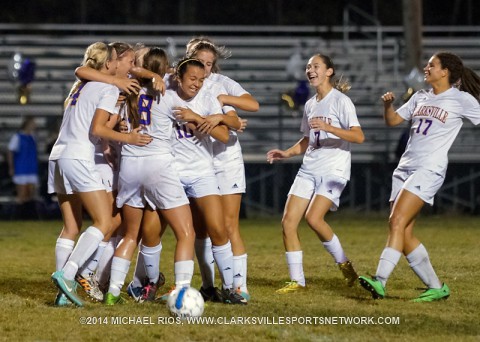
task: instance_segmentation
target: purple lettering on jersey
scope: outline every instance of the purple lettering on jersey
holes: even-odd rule
[[[433,118],[438,120],[443,123],[445,123],[448,116],[448,112],[447,112],[441,108],[433,106],[421,106],[417,109],[416,109],[412,116],[413,117],[421,116],[425,116]]]
[[[151,124],[151,109],[153,102],[153,97],[149,95],[143,94],[142,93],[139,97],[138,104],[138,112],[140,119],[139,121],[140,125],[145,125],[147,126]]]
[[[71,106],[75,106],[77,102],[81,91],[86,84],[87,83],[82,83],[73,94],[70,95],[71,101]]]

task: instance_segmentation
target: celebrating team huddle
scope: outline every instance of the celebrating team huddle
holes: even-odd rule
[[[246,190],[245,171],[238,134],[245,129],[247,122],[238,116],[236,110],[258,111],[259,103],[234,80],[218,73],[217,59],[226,55],[226,51],[207,38],[199,37],[188,42],[185,56],[171,68],[165,51],[157,47],[131,46],[125,43],[94,43],[87,48],[82,65],[75,71],[78,78],[65,102],[65,110],[60,132],[49,159],[48,192],[57,194],[64,224],[55,248],[56,269],[51,278],[59,290],[55,300],[57,306],[84,305],[77,291],[78,283],[92,300],[111,305],[122,303],[125,299],[121,296],[135,251],[138,247],[134,276],[125,289],[136,302],[153,301],[168,302],[169,293],[177,294],[190,287],[196,255],[203,283],[199,290],[204,300],[229,304],[247,304],[251,298],[247,286],[247,253],[239,230],[239,217],[242,195]],[[354,285],[359,277],[338,238],[324,218],[327,212],[338,208],[341,194],[349,179],[351,164],[350,144],[364,142],[364,137],[352,102],[344,93],[350,88],[336,79],[333,61],[327,56],[317,53],[307,62],[306,75],[316,94],[306,103],[300,142],[284,151],[275,149],[266,153],[269,163],[304,153],[304,160],[290,191],[282,222],[287,262],[291,280],[276,292],[282,295],[307,288],[302,263],[303,254],[297,232],[298,224],[304,216],[338,266],[348,286]],[[449,91],[465,74],[451,71],[461,63],[450,54],[440,53],[432,58],[425,70],[426,80],[434,89],[429,93],[420,93],[396,113],[391,106],[393,94],[384,94],[386,124],[395,125],[413,118],[412,134],[424,134],[412,138],[393,177],[392,206],[389,241],[384,251],[375,278],[360,277],[360,284],[376,298],[385,297],[385,284],[402,252],[429,289],[415,301],[429,301],[448,298],[450,291],[436,276],[424,247],[413,235],[413,224],[424,202],[431,204],[446,175],[426,164],[418,165],[418,144],[429,145],[422,140],[438,136],[426,134],[433,122],[424,102],[432,106],[447,106],[452,113],[443,116],[444,129],[452,142],[459,130],[459,124],[444,124],[464,117],[476,124],[480,123],[478,96],[471,88],[452,91],[435,102],[435,94]],[[174,256],[174,288],[161,294],[156,292],[166,281],[160,270],[161,238],[167,227],[171,227],[177,241]],[[80,235],[83,208],[91,216],[92,224]],[[215,286],[215,264],[221,277],[221,286]],[[420,181],[431,187],[421,191],[415,186]],[[445,71],[451,77],[444,80],[435,67]],[[441,171],[446,170],[446,152]]]

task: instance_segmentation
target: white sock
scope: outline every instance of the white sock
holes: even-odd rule
[[[432,288],[439,289],[443,286],[436,274],[430,261],[428,253],[426,249],[422,243],[419,246],[406,256],[411,268],[428,288]]]
[[[142,245],[140,243],[139,245],[139,250],[137,254],[137,256],[134,274],[132,283],[134,288],[135,287],[143,287],[145,279],[147,276],[145,267],[144,256],[141,252]]]
[[[85,277],[89,276],[91,274],[95,273],[96,270],[98,266],[99,261],[101,258],[108,243],[109,242],[101,241],[97,248],[97,249],[87,261],[83,267],[81,267],[80,274]]]
[[[63,269],[64,273],[64,278],[68,280],[73,280],[78,270],[85,262],[95,251],[100,243],[104,238],[103,234],[97,227],[90,226],[86,230],[79,238],[77,243],[69,259]]]
[[[194,261],[192,260],[186,260],[184,261],[178,261],[174,263],[175,284],[176,288],[190,286],[191,280],[193,276],[194,268]]]
[[[160,256],[162,248],[161,242],[159,245],[152,247],[148,247],[141,244],[141,253],[143,257],[145,268],[145,272],[148,278],[150,283],[154,283],[156,284],[159,278],[159,274]]]
[[[297,282],[299,285],[304,286],[306,285],[305,278],[303,270],[303,251],[294,251],[292,252],[286,252],[286,257],[287,263],[289,270],[290,279]]]
[[[240,288],[240,290],[244,292],[248,292],[247,289],[246,281],[247,277],[247,254],[242,254],[244,255],[237,256],[233,256],[233,285],[234,289]]]
[[[112,237],[108,242],[100,259],[98,263],[96,274],[96,278],[101,287],[106,287],[108,284],[110,276],[110,272],[112,259],[115,251],[115,245],[116,239]]]
[[[212,244],[210,238],[204,239],[195,239],[195,251],[197,258],[201,274],[202,280],[202,287],[205,289],[210,287],[214,287],[215,275],[215,260],[213,256],[212,248]]]
[[[332,240],[328,241],[322,243],[324,247],[332,256],[337,264],[339,264],[347,261],[348,260],[346,256],[339,240],[337,236],[334,233]]]
[[[233,283],[233,254],[230,241],[229,241],[224,245],[220,246],[216,246],[212,245],[212,251],[214,259],[218,266],[219,272],[221,276],[223,285],[223,289],[232,289]]]
[[[114,256],[112,260],[111,274],[110,279],[110,283],[108,292],[112,293],[115,297],[116,296],[120,295],[121,290],[124,284],[130,265],[130,260],[129,260]]]
[[[61,270],[65,265],[74,248],[75,242],[75,241],[68,239],[62,238],[58,238],[56,242],[55,250],[56,270],[57,271]]]
[[[377,269],[375,278],[381,282],[384,287],[386,286],[386,282],[396,266],[402,254],[402,253],[394,249],[389,247],[385,247],[380,257],[380,260]]]

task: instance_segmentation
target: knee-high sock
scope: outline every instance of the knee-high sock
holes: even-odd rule
[[[385,247],[381,255],[379,263],[377,269],[376,274],[376,278],[381,282],[384,287],[386,286],[386,282],[396,266],[401,256],[401,252],[389,247]]]
[[[215,279],[215,260],[213,256],[212,248],[212,244],[210,238],[204,239],[195,239],[195,251],[197,258],[199,266],[202,279],[202,287],[205,288],[213,287]]]
[[[194,261],[192,260],[185,260],[183,261],[178,261],[174,263],[175,282],[176,288],[184,287],[186,286],[190,286],[191,280],[193,276],[194,268]]]
[[[343,263],[344,262],[348,260],[346,256],[339,240],[337,236],[334,233],[332,240],[328,241],[322,243],[324,247],[332,256],[337,264]]]
[[[228,241],[225,245],[219,246],[212,246],[212,250],[215,261],[218,266],[219,272],[221,276],[223,285],[223,289],[232,289],[233,285],[233,254],[230,241]]]
[[[306,284],[305,278],[303,270],[303,251],[294,251],[290,252],[286,252],[286,259],[289,271],[290,279],[297,282],[300,286],[305,286]]]
[[[97,249],[92,255],[85,263],[83,267],[80,268],[79,273],[83,276],[85,277],[91,275],[89,274],[94,274],[98,266],[99,261],[101,258],[107,245],[108,245],[108,242],[101,241]]]
[[[63,270],[65,279],[73,280],[77,272],[79,267],[83,266],[86,260],[93,254],[104,237],[103,233],[96,227],[90,226],[86,230],[80,237],[72,253]]]
[[[162,248],[161,242],[159,245],[152,247],[148,247],[141,244],[141,253],[143,257],[145,268],[145,272],[148,278],[150,283],[157,283],[159,278],[159,274],[160,256]]]
[[[240,291],[247,292],[247,253],[239,256],[233,256],[233,285],[234,289],[240,288]]]
[[[114,296],[118,296],[124,284],[130,265],[130,260],[129,260],[114,256],[112,260],[112,266],[111,270],[110,283],[108,292],[112,293]]]
[[[136,287],[143,287],[145,284],[145,280],[147,277],[145,266],[144,256],[141,252],[142,244],[139,244],[139,249],[137,255],[136,263],[135,268],[133,279],[133,286]]]
[[[108,242],[101,257],[97,267],[96,274],[96,278],[101,287],[105,287],[108,286],[110,276],[111,264],[112,260],[115,250],[116,246],[115,244],[116,238],[111,238]]]
[[[75,241],[68,239],[62,238],[58,238],[56,242],[55,250],[56,270],[56,271],[60,271],[65,265],[73,250],[74,249]]]
[[[422,243],[416,249],[406,256],[407,259],[411,268],[428,288],[441,288],[442,285],[431,264],[428,253],[426,249]]]

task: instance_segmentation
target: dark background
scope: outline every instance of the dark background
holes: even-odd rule
[[[352,4],[379,19],[381,25],[402,25],[402,0],[242,0],[209,0],[205,1],[195,0],[136,0],[80,0],[76,1],[54,0],[15,0],[1,3],[0,23],[56,23],[107,24],[200,25],[341,25],[343,8],[348,4]],[[475,0],[423,0],[423,25],[480,25],[480,7]]]

